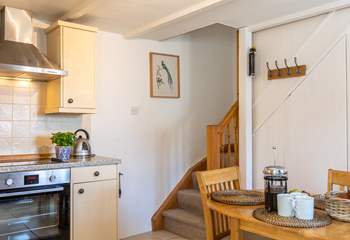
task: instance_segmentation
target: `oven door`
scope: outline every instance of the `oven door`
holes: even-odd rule
[[[69,240],[69,184],[62,185],[55,185],[48,187],[27,188],[4,191],[0,191],[0,240],[20,240],[43,239],[47,240],[51,239],[60,240]]]

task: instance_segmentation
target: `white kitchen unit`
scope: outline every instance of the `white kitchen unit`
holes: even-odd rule
[[[118,170],[117,165],[107,165],[105,166],[99,166],[72,168],[71,173],[71,240],[95,240],[99,239],[108,240],[118,240],[118,223],[117,216],[118,196],[119,192],[118,187]]]
[[[68,75],[49,82],[47,88],[46,113],[95,113],[95,60],[96,38],[97,28],[61,21],[57,21],[46,30],[47,36],[47,54],[49,59],[53,61],[63,69],[67,71]]]

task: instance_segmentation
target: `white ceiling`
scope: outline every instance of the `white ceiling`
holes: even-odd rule
[[[214,23],[220,23],[235,28],[254,25],[274,19],[284,16],[307,10],[327,4],[339,2],[345,3],[346,2],[350,3],[350,1],[326,0],[231,0],[231,1],[223,5],[217,7],[211,8],[206,11],[202,11],[189,17],[183,17],[171,22],[171,21],[160,24],[155,27],[149,27],[139,28],[133,31],[126,33],[127,36],[132,37],[137,37],[160,40],[172,37],[178,35],[203,27],[210,25]]]
[[[152,22],[195,4],[206,1],[207,0],[0,0],[0,6],[3,5],[19,8],[31,11],[33,16],[47,20],[55,20],[61,17],[71,10],[82,6],[90,4],[94,6],[87,14],[78,19],[74,19],[74,21],[97,26],[102,30],[120,33],[130,31],[148,22]]]
[[[6,5],[12,7],[28,10],[32,12],[34,16],[48,20],[53,20],[60,16],[61,16],[75,6],[86,0],[0,0],[0,6]]]
[[[120,33],[130,37],[137,37],[161,40],[216,23],[221,23],[233,27],[241,27],[255,24],[300,11],[305,10],[329,3],[340,1],[338,0],[0,0],[0,6],[3,5],[25,9],[31,11],[35,17],[47,20],[55,20],[64,16],[76,22],[97,26],[101,30]],[[340,0],[344,2],[348,0]]]
[[[107,1],[102,5],[98,6],[95,10],[78,20],[78,22],[95,24],[102,26],[104,30],[121,33],[125,33],[141,26],[146,23],[156,21],[173,13],[181,10],[194,4],[205,1],[206,0],[111,0]]]

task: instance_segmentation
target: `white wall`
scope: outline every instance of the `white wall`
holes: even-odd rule
[[[216,123],[222,118],[236,98],[234,95],[236,86],[235,73],[236,39],[234,30],[220,25],[215,25],[177,38],[162,42],[142,40],[126,40],[119,35],[105,32],[99,32],[97,40],[97,114],[92,116],[91,122],[93,147],[95,152],[100,155],[122,158],[121,171],[125,174],[122,178],[122,186],[123,194],[120,204],[120,238],[150,230],[151,217],[162,201],[184,173],[186,169],[201,159],[206,155],[205,139],[206,125]],[[149,98],[149,88],[148,55],[150,51],[167,53],[180,55],[181,99],[163,99]],[[138,110],[138,114],[131,114],[131,108]]]
[[[289,187],[301,189],[312,192],[325,192],[327,184],[327,172],[328,168],[343,170],[348,170],[348,102],[349,92],[347,88],[349,67],[347,63],[349,56],[348,48],[349,44],[350,9],[345,9],[337,12],[311,18],[258,32],[254,34],[254,44],[257,48],[257,76],[254,81],[253,94],[254,161],[254,185],[258,188],[263,187],[263,176],[262,171],[265,166],[273,164],[275,159],[277,164],[286,166],[289,173]],[[281,68],[283,64],[283,58],[287,58],[289,65],[293,65],[293,56],[298,57],[299,64],[307,64],[307,75],[302,78],[294,78],[271,81],[267,80],[266,60],[272,67],[277,59]],[[272,146],[277,146],[277,151],[272,150]]]

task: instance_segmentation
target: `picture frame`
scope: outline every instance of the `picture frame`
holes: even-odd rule
[[[177,55],[161,53],[151,52],[149,54],[150,88],[150,96],[153,98],[180,98],[180,57]]]

